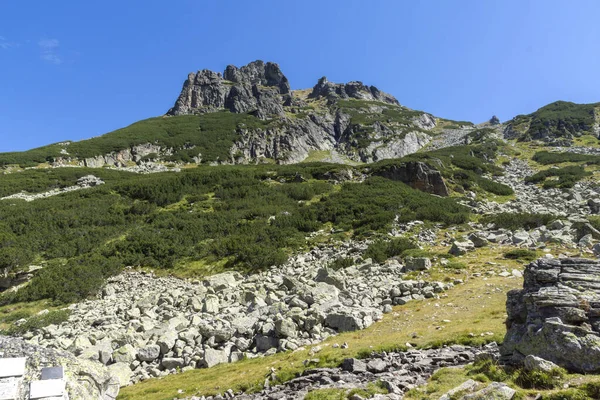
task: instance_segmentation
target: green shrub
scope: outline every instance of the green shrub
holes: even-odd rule
[[[26,322],[18,326],[14,325],[4,333],[12,336],[21,335],[26,332],[42,328],[52,324],[57,325],[65,321],[67,321],[70,315],[70,310],[65,309],[61,310],[51,311],[46,314],[28,318]]]
[[[589,396],[584,392],[578,389],[574,388],[562,390],[550,393],[542,393],[539,398],[541,400],[594,400],[599,398],[597,397],[593,397]]]
[[[589,382],[584,384],[579,388],[583,391],[591,398],[594,399],[600,399],[600,381],[596,381],[594,382]]]
[[[404,238],[395,238],[397,239],[385,240],[378,240],[369,245],[364,255],[365,258],[371,258],[378,263],[382,263],[392,257],[402,255],[407,250],[417,248],[416,244],[411,240]]]
[[[338,270],[347,268],[354,265],[354,260],[350,257],[339,257],[330,263],[329,267],[335,270]]]
[[[454,261],[450,261],[450,262],[443,266],[443,268],[457,270],[466,269],[467,267],[467,265],[461,262]]]
[[[481,221],[483,223],[493,223],[497,228],[501,228],[513,230],[522,229],[530,230],[536,228],[546,225],[555,220],[556,216],[549,214],[516,213],[500,213],[496,214],[484,216]]]
[[[580,166],[567,166],[569,167],[557,168],[552,168],[541,171],[525,179],[526,182],[539,183],[543,183],[543,188],[572,188],[574,184],[585,177],[593,175],[591,174],[593,173],[585,171],[584,167]],[[550,177],[556,177],[559,179],[549,180],[546,179]]]
[[[528,261],[532,261],[538,258],[538,255],[536,251],[525,249],[514,249],[504,253],[504,258],[511,259]]]
[[[579,154],[571,152],[555,152],[541,151],[535,153],[532,159],[538,163],[543,165],[547,165],[563,163],[568,162],[584,162],[588,164],[600,164],[600,156],[594,155],[583,154]]]

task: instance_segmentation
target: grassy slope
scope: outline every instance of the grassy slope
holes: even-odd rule
[[[468,278],[465,284],[459,285],[447,293],[446,297],[409,303],[404,306],[395,306],[392,313],[385,315],[383,320],[362,331],[344,333],[329,339],[322,343],[323,350],[312,357],[309,353],[310,349],[283,353],[272,356],[216,366],[210,369],[200,369],[160,379],[154,379],[122,389],[119,399],[137,399],[160,400],[174,398],[181,388],[187,397],[196,394],[212,394],[222,392],[228,389],[259,389],[271,367],[275,368],[278,375],[285,380],[304,370],[303,360],[319,357],[321,366],[337,366],[344,358],[361,356],[371,351],[400,349],[407,343],[422,347],[440,346],[444,343],[457,342],[477,344],[492,340],[501,341],[505,332],[504,326],[506,291],[522,286],[521,279],[494,277],[485,278]],[[467,270],[453,271],[435,268],[427,279],[465,278],[477,272],[483,274],[487,271],[501,268],[484,265],[488,260],[510,268],[523,266],[520,262],[500,258],[506,248],[483,248],[460,259],[469,265]],[[345,342],[350,346],[346,349],[333,348],[331,344]],[[485,334],[493,331],[491,337]],[[470,333],[475,335],[472,339]]]

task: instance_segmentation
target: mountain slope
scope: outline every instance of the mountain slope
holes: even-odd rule
[[[70,164],[90,167],[113,166],[126,166],[150,160],[185,163],[240,163],[263,162],[293,163],[302,161],[316,152],[331,162],[371,162],[383,159],[400,157],[418,151],[446,128],[471,127],[471,123],[442,120],[424,112],[411,110],[400,105],[396,99],[373,86],[367,86],[359,82],[335,84],[322,77],[311,90],[292,91],[287,79],[276,64],[256,61],[240,68],[229,65],[223,74],[205,70],[189,75],[175,104],[163,117],[151,118],[95,138],[78,142],[63,142],[20,153],[0,153],[0,165],[34,166],[46,162],[57,166]]]
[[[573,138],[585,134],[600,135],[600,103],[586,104],[579,104],[562,101],[558,101],[547,105],[530,114],[517,116],[508,122],[505,132],[506,139],[517,139],[522,141],[541,140],[548,143],[569,144]]]

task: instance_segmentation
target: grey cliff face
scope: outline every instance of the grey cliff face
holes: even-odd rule
[[[508,329],[502,349],[502,354],[505,361],[521,363],[527,355],[534,355],[573,371],[588,373],[600,371],[600,284],[598,278],[600,271],[600,261],[573,258],[563,259],[541,259],[530,264],[525,270],[523,289],[509,292],[507,300],[507,325]]]
[[[281,71],[278,65],[270,62],[266,64],[259,60],[240,68],[231,65],[227,67],[223,75],[209,70],[204,70],[189,74],[183,86],[181,93],[174,106],[168,111],[167,115],[178,115],[213,112],[223,109],[236,113],[252,113],[263,120],[274,115],[283,115],[283,104],[291,94],[288,80]]]
[[[328,105],[316,111],[308,105],[305,99],[293,96],[288,80],[277,64],[258,60],[240,68],[228,65],[223,74],[205,70],[190,74],[173,108],[169,110],[168,115],[198,114],[227,110],[233,113],[244,113],[251,114],[263,120],[272,120],[277,122],[263,129],[247,129],[241,126],[237,130],[238,138],[230,151],[232,163],[254,162],[261,159],[271,159],[283,163],[293,163],[302,161],[313,151],[330,151],[334,159],[343,160],[339,155],[361,162],[371,162],[383,159],[402,157],[415,152],[429,143],[431,138],[426,132],[436,127],[436,119],[429,114],[424,113],[407,120],[405,124],[391,126],[385,122],[375,121],[366,128],[352,123],[352,118],[345,109],[335,106],[338,100],[353,99],[373,102],[360,111],[374,115],[383,113],[387,107],[396,107],[400,105],[394,97],[375,88],[356,81],[343,84],[328,82],[326,78],[321,78],[313,88],[307,99],[317,100],[325,97]],[[364,137],[364,132],[369,132],[368,146],[359,146],[356,137]]]
[[[401,181],[414,188],[425,192],[443,196],[448,196],[449,192],[440,172],[433,168],[422,162],[415,162],[413,161],[391,166],[387,169],[380,172],[379,175],[389,179]]]

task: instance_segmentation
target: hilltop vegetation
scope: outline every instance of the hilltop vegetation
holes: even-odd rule
[[[569,139],[575,136],[579,136],[585,133],[590,133],[598,117],[598,111],[600,103],[586,104],[579,104],[563,101],[558,101],[547,105],[539,109],[532,114],[516,116],[510,123],[510,128],[518,137],[518,139],[524,141],[541,139],[564,138]]]

